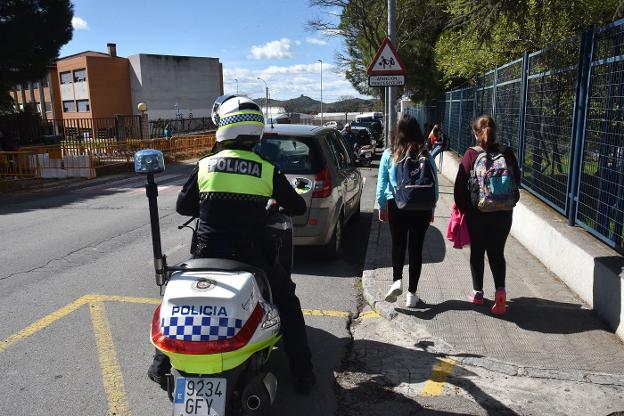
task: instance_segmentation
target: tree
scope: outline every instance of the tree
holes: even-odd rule
[[[337,9],[341,10],[337,21],[331,17],[313,19],[308,24],[311,29],[327,33],[340,35],[345,43],[345,50],[337,53],[336,58],[339,67],[345,71],[345,76],[357,91],[364,94],[382,97],[382,89],[368,87],[367,68],[387,32],[387,6],[385,1],[373,0],[311,0],[312,5],[332,11]],[[433,60],[433,44],[445,26],[446,14],[444,8],[439,7],[439,0],[397,0],[397,38],[395,46],[407,67],[406,85],[403,90],[417,101],[426,100],[436,97],[440,94],[439,74]]]
[[[73,15],[73,7],[70,0],[1,0],[0,5],[0,39],[2,39],[0,51],[0,91],[5,92],[16,84],[40,78],[45,73],[46,67],[54,62],[62,46],[71,40],[73,28],[71,22]]]
[[[619,13],[617,0],[583,1],[557,0],[536,0],[528,1],[506,0],[447,0],[448,24],[436,43],[435,50],[435,61],[442,73],[444,86],[450,88],[472,79],[478,74],[522,56],[525,51],[535,51],[554,43],[576,35],[590,25],[602,25],[608,22]]]

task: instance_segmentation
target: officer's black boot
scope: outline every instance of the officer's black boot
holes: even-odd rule
[[[168,357],[158,350],[156,350],[153,361],[151,365],[148,370],[148,378],[153,381],[160,385],[161,388],[165,390],[167,389],[167,379],[166,375],[170,372],[171,366],[170,361]]]

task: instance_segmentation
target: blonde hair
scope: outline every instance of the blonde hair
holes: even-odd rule
[[[472,125],[472,128],[478,140],[480,146],[485,149],[492,145],[496,142],[496,125],[493,118],[488,115],[482,115],[475,120]]]

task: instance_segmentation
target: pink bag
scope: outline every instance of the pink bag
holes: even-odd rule
[[[465,215],[460,213],[459,209],[453,204],[450,218],[447,229],[447,238],[454,243],[452,247],[460,249],[467,245],[470,245],[470,236],[468,227],[466,220]]]

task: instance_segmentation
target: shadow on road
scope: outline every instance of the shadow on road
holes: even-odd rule
[[[358,218],[351,221],[347,224],[344,230],[343,251],[341,257],[335,260],[326,260],[318,247],[296,247],[295,253],[293,274],[311,275],[333,277],[343,277],[352,278],[362,274],[370,230],[370,225],[372,217],[372,213],[368,212],[361,212]]]
[[[443,412],[427,409],[415,401],[390,389],[404,383],[423,383],[431,377],[433,367],[441,361],[439,356],[429,352],[409,349],[386,343],[368,340],[351,341],[344,338],[339,338],[323,330],[307,327],[308,337],[313,353],[314,364],[318,382],[314,391],[308,396],[296,395],[291,386],[291,378],[282,348],[275,356],[271,365],[279,380],[278,396],[272,413],[278,415],[287,415],[310,416],[335,414],[343,416],[391,415],[395,416],[410,415],[457,415],[466,413]],[[478,387],[469,379],[475,374],[463,369],[456,369],[447,382],[462,388],[490,415],[516,415],[513,411]],[[337,410],[332,405],[334,395],[338,399]],[[341,352],[346,352],[347,359],[337,362],[343,356]],[[382,367],[385,376],[380,374],[378,367]],[[414,368],[418,367],[418,371],[409,371]],[[336,370],[338,379],[336,383]]]
[[[593,310],[585,309],[579,304],[560,302],[540,298],[528,297],[511,298],[507,302],[508,308],[506,314],[498,318],[514,323],[524,330],[552,334],[570,334],[596,330],[607,330],[606,326],[602,323]],[[438,304],[429,304],[422,302],[417,307],[425,310],[412,310],[405,308],[396,308],[399,312],[416,317],[423,320],[431,320],[439,314],[450,311],[475,311],[492,318],[490,309],[493,304],[492,300],[486,300],[485,305],[475,305],[468,301],[460,300],[448,300]]]

